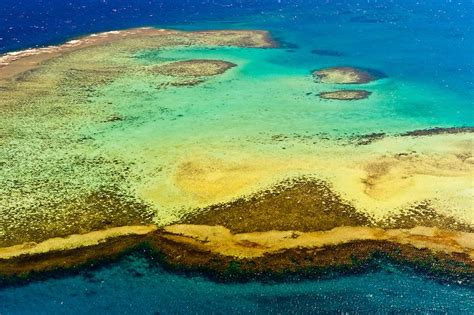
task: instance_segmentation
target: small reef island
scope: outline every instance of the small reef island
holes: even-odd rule
[[[158,66],[152,69],[152,73],[168,76],[176,78],[181,78],[182,80],[178,80],[169,83],[172,85],[177,86],[183,86],[187,85],[192,86],[204,82],[204,78],[217,75],[222,74],[231,68],[238,66],[234,63],[218,60],[195,59],[193,60],[189,60],[172,62],[167,64]]]
[[[280,49],[268,32],[259,30],[183,31],[148,28],[139,28],[91,35],[61,45],[10,53],[0,57],[0,274],[2,281],[13,282],[108,261],[135,250],[145,250],[159,258],[160,263],[172,269],[200,271],[215,278],[233,280],[283,277],[294,274],[315,277],[332,272],[350,272],[367,269],[379,259],[410,266],[427,274],[474,285],[474,238],[472,128],[442,127],[401,132],[347,135],[318,132],[319,126],[297,111],[311,112],[316,107],[293,107],[296,116],[288,115],[287,106],[279,107],[271,99],[286,91],[272,90],[260,98],[252,98],[255,91],[268,88],[268,79],[241,78],[252,71],[252,56],[260,56],[258,51]],[[311,83],[315,86],[339,84],[366,84],[383,77],[377,72],[350,67],[336,67],[313,71],[313,76],[293,79]],[[321,99],[353,100],[368,98],[371,91],[352,89],[320,92]],[[296,88],[291,93],[305,94]]]
[[[325,84],[365,84],[379,79],[385,77],[383,73],[374,70],[360,69],[352,67],[333,67],[329,68],[314,71],[313,75],[316,81],[317,82]],[[320,98],[332,100],[358,100],[367,98],[370,96],[371,92],[364,90],[336,90],[338,91],[322,92],[318,94]]]
[[[382,77],[382,75],[370,70],[360,69],[352,67],[333,67],[319,70],[313,72],[314,77],[318,80],[323,83],[342,84],[357,84],[368,83]]]

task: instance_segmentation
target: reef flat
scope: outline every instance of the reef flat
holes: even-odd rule
[[[147,78],[155,91],[168,84],[179,85],[180,81],[171,81],[155,76],[156,67],[170,67],[167,62],[143,64],[136,55],[145,50],[196,47],[231,47],[269,48],[276,45],[267,33],[260,31],[208,31],[186,32],[148,28],[141,28],[96,34],[73,40],[61,45],[10,53],[0,57],[0,74],[2,123],[0,140],[1,150],[0,161],[1,165],[0,232],[1,244],[10,244],[96,230],[108,226],[118,226],[151,222],[152,218],[147,205],[130,193],[130,188],[124,179],[129,173],[130,164],[108,154],[99,153],[94,138],[103,129],[122,121],[134,119],[118,114],[111,101],[92,101],[102,94],[99,90],[125,77],[141,82],[140,76]],[[224,61],[199,59],[177,62],[180,71],[185,64],[194,77],[205,77],[218,74],[236,65]]]
[[[308,90],[315,91],[320,85],[370,83],[377,89],[379,74],[361,69],[341,67],[321,70],[312,76],[307,72],[284,72],[274,57],[279,55],[278,45],[266,31],[203,31],[189,32],[143,28],[90,35],[61,45],[6,54],[0,58],[0,274],[7,276],[68,268],[121,254],[140,246],[151,246],[155,252],[162,253],[170,265],[226,272],[231,266],[254,273],[293,271],[336,266],[355,266],[379,254],[425,266],[426,270],[444,269],[451,274],[472,275],[474,217],[472,187],[474,168],[471,129],[458,127],[433,128],[429,125],[413,126],[410,120],[394,127],[381,118],[387,116],[374,102],[388,93],[380,90],[355,108],[326,109]],[[377,110],[381,112],[377,120],[370,116]],[[315,75],[322,84],[314,84]]]
[[[222,31],[210,31],[182,32],[170,30],[145,27],[140,28],[94,34],[81,38],[72,40],[62,45],[31,49],[15,52],[7,53],[0,57],[1,79],[14,77],[24,72],[29,71],[39,66],[44,62],[76,50],[105,45],[125,39],[126,40],[151,40],[147,43],[143,42],[135,47],[138,49],[151,48],[151,47],[200,45],[217,46],[260,47],[275,47],[276,43],[269,37],[268,33],[261,31],[234,31],[230,30]]]

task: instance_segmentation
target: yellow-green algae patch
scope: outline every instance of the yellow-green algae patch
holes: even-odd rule
[[[290,138],[280,142],[280,138],[264,146],[253,144],[254,154],[250,153],[237,144],[228,144],[224,147],[215,145],[207,147],[207,153],[200,150],[197,144],[186,146],[187,152],[172,168],[164,169],[156,179],[151,179],[139,186],[138,191],[144,200],[160,205],[156,222],[162,224],[167,224],[177,221],[181,215],[219,203],[227,203],[242,196],[250,196],[261,191],[265,188],[271,188],[286,178],[292,178],[304,175],[318,179],[323,179],[330,184],[334,192],[358,211],[377,221],[386,220],[416,205],[430,201],[432,207],[438,213],[453,217],[471,226],[474,222],[471,211],[472,197],[470,190],[474,164],[464,157],[471,154],[470,148],[472,141],[468,135],[449,135],[426,138],[388,137],[365,146],[336,145],[332,142],[315,140],[307,141]],[[294,199],[294,210],[298,211],[299,206]],[[444,191],[441,197],[438,191]],[[282,145],[288,149],[282,150]]]

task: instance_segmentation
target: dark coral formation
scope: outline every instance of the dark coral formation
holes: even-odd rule
[[[401,134],[401,136],[427,136],[445,134],[449,134],[470,133],[474,133],[474,127],[447,127],[449,128],[434,127],[434,128],[409,131]]]
[[[242,198],[226,204],[217,204],[201,210],[196,214],[192,214],[183,219],[182,223],[212,225],[221,225],[236,233],[275,230],[288,230],[311,231],[329,230],[339,226],[371,226],[371,220],[363,214],[356,211],[354,207],[345,202],[323,181],[299,179],[292,182],[282,183],[270,189],[247,198]]]
[[[448,230],[469,232],[474,234],[474,226],[467,223],[462,222],[451,216],[438,213],[427,201],[426,203],[419,204],[407,209],[392,217],[391,222],[383,222],[381,225],[388,228],[402,228],[409,229],[418,226],[436,226]]]
[[[374,142],[382,139],[386,137],[386,133],[380,132],[374,132],[374,133],[359,135],[355,136],[351,139],[351,143],[353,143],[356,145],[368,145]]]
[[[336,100],[356,100],[365,99],[369,97],[371,93],[371,92],[364,90],[337,90],[339,91],[323,92],[319,93],[318,96],[323,99]]]
[[[416,137],[429,136],[444,135],[453,134],[474,133],[474,127],[448,127],[444,128],[440,127],[434,127],[434,128],[414,130],[405,132],[395,136],[408,137]],[[375,132],[375,133],[359,135],[354,135],[351,139],[351,143],[358,145],[367,145],[384,138],[388,136],[386,133],[380,132]]]
[[[397,136],[408,137],[408,136],[412,137],[431,136],[449,134],[474,133],[474,127],[450,127],[444,128],[438,127],[434,127],[434,128],[414,130],[405,132],[397,135]],[[374,133],[359,135],[354,135],[350,140],[350,144],[361,145],[368,145],[374,142],[382,139],[388,136],[386,133],[380,132],[374,132]]]
[[[456,231],[474,232],[474,227],[456,219],[439,214],[427,205],[419,205],[409,208],[392,218],[382,221],[376,221],[359,211],[349,203],[336,194],[326,182],[314,179],[300,178],[283,182],[269,189],[246,198],[242,198],[226,203],[213,205],[190,214],[183,218],[180,222],[185,224],[220,225],[230,229],[233,233],[262,232],[272,230],[296,230],[305,232],[314,231],[323,231],[342,226],[365,226],[395,229],[412,228],[416,226],[436,227]],[[362,139],[361,141],[373,141],[385,135],[373,133],[372,138]]]
[[[48,213],[40,212],[28,209],[29,215],[16,225],[12,226],[0,223],[0,228],[6,232],[0,240],[0,247],[14,245],[29,242],[40,242],[50,238],[59,237],[64,237],[73,234],[78,234],[85,233],[106,228],[130,225],[140,225],[152,222],[153,213],[149,209],[147,205],[126,194],[115,188],[103,189],[75,199],[56,204],[48,205],[49,209]]]

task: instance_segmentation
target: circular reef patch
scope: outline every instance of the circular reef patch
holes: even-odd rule
[[[379,71],[367,69],[363,69],[351,67],[331,67],[313,71],[313,75],[317,81],[321,83],[338,84],[357,84],[366,83],[385,77],[383,73]]]
[[[371,92],[364,90],[337,90],[339,91],[323,92],[319,93],[318,96],[323,99],[338,100],[356,100],[365,99],[369,97],[371,93]]]

